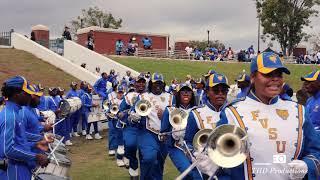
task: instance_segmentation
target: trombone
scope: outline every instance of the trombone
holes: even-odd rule
[[[208,154],[208,156],[212,161],[214,163],[219,166],[223,168],[230,168],[235,167],[243,163],[246,159],[249,151],[248,144],[248,137],[246,132],[241,128],[234,125],[221,125],[213,130],[209,129],[203,129],[197,132],[193,140],[193,145],[195,149],[199,152]],[[192,163],[183,173],[176,178],[176,180],[180,180],[184,178],[192,169],[198,165],[200,161],[198,159]]]
[[[187,124],[188,117],[188,113],[182,109],[178,108],[176,108],[170,112],[169,122],[172,127],[173,130],[169,132],[164,132],[159,134],[159,139],[164,139],[160,136],[164,136],[169,135],[176,132],[185,131]]]
[[[107,113],[107,117],[108,116],[111,118],[115,118],[119,111],[119,106],[118,105],[114,103],[115,104],[111,104],[110,109],[110,113]]]
[[[150,101],[142,99],[140,100],[136,103],[135,108],[136,113],[140,115],[141,116],[148,116],[150,113],[152,109],[152,105]]]
[[[188,117],[188,113],[182,109],[178,108],[176,108],[172,111],[171,111],[170,115],[169,122],[173,129],[179,130],[184,129],[186,128],[187,124]]]

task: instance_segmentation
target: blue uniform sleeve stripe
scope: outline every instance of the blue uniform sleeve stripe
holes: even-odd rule
[[[15,143],[14,139],[15,135],[15,128],[16,124],[15,123],[16,121],[14,112],[11,114],[7,112],[7,110],[6,108],[5,115],[5,119],[4,146],[4,152],[7,157],[13,159],[23,160],[25,161],[34,160],[35,158],[35,153],[29,152],[27,152],[18,148]],[[8,118],[7,116],[8,114]]]

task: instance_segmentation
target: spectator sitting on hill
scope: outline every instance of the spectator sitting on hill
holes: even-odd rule
[[[201,50],[197,48],[196,47],[194,51],[195,57],[195,59],[198,60],[203,60],[203,54]]]
[[[193,48],[188,46],[185,48],[186,53],[187,53],[189,61],[191,59],[191,55],[193,50]]]
[[[152,48],[152,39],[148,37],[146,37],[142,39],[142,41],[144,49],[147,49],[145,50],[150,49]]]
[[[116,42],[116,55],[121,55],[122,49],[124,45],[121,39],[118,39]]]
[[[232,49],[231,48],[230,46],[229,49],[227,51],[226,55],[229,60],[233,59],[234,57],[234,53]]]
[[[129,42],[127,46],[127,55],[129,56],[133,56],[135,54],[136,50],[136,49],[138,46],[137,42],[136,44],[136,39],[137,38],[133,37],[129,40]]]

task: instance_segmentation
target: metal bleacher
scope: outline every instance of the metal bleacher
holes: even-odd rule
[[[146,50],[142,48],[138,48],[135,54],[135,56],[142,57],[146,57],[163,58],[180,59],[187,59],[189,58],[185,51],[178,50],[170,51],[170,50],[168,51],[164,49],[158,49]]]

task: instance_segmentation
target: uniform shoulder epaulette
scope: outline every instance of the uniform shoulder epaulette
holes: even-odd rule
[[[233,105],[237,103],[245,100],[247,98],[245,97],[240,97],[242,98],[237,98],[230,102],[227,102],[225,106],[226,107]]]
[[[205,104],[200,104],[202,105],[195,106],[191,108],[191,111],[194,111],[200,108],[206,107],[205,106]]]

